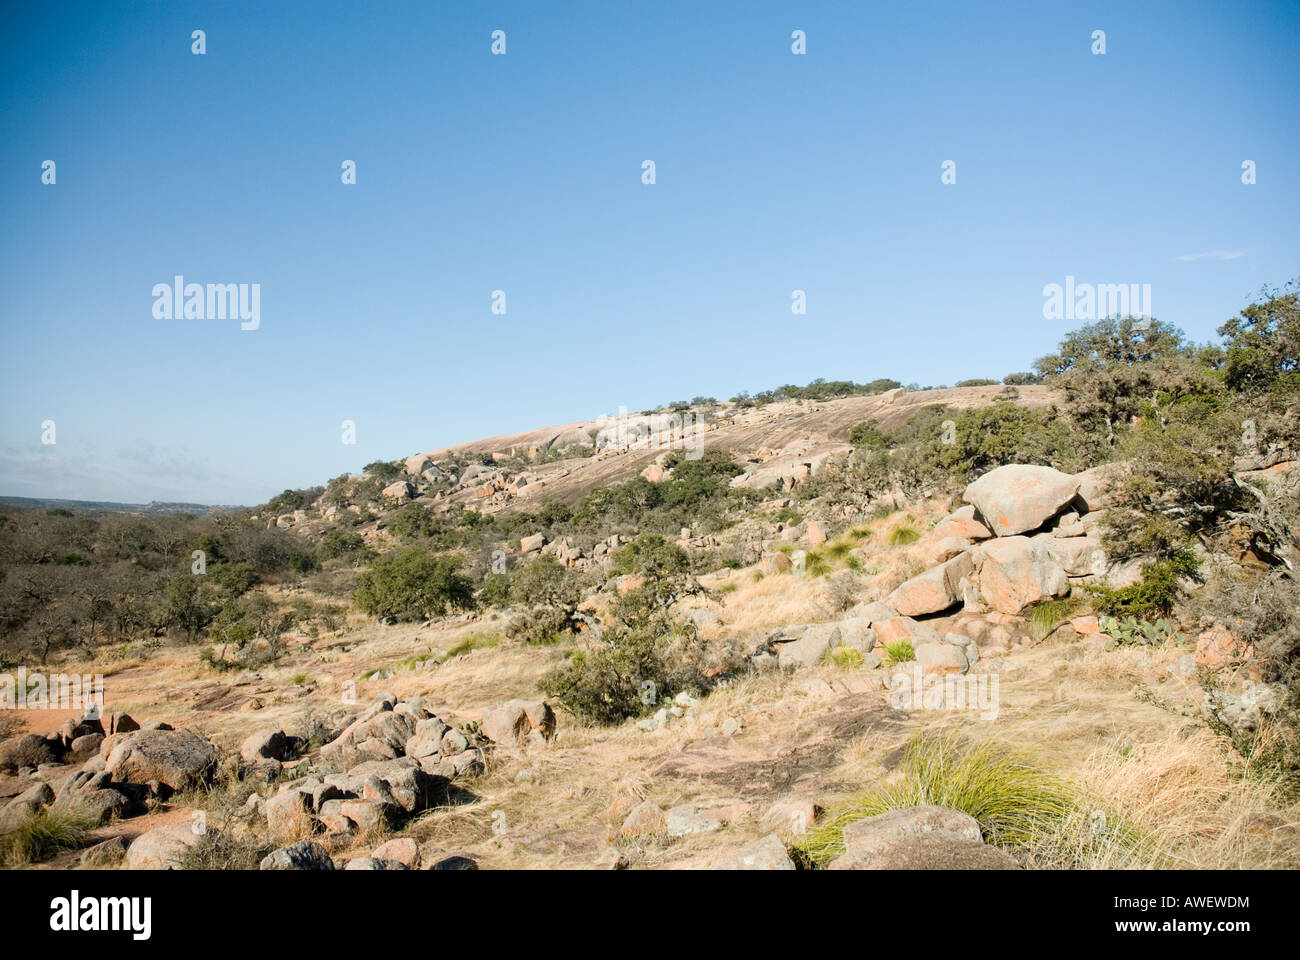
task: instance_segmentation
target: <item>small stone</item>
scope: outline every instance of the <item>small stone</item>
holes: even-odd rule
[[[625,836],[638,836],[658,834],[666,830],[666,820],[664,811],[652,801],[647,800],[637,806],[631,811],[620,829],[620,833]]]

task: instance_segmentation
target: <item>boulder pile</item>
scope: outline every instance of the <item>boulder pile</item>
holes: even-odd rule
[[[218,749],[204,739],[186,730],[174,730],[166,723],[155,723],[144,729],[126,714],[111,714],[106,723],[97,716],[67,721],[61,729],[44,735],[27,734],[0,743],[0,767],[8,767],[33,780],[32,786],[0,808],[0,834],[18,829],[27,819],[46,807],[73,806],[101,824],[113,817],[124,818],[146,814],[151,800],[166,800],[172,793],[210,784],[217,769]],[[35,767],[19,765],[28,760],[40,761]]]
[[[248,803],[263,813],[272,836],[290,837],[302,833],[352,834],[393,826],[441,801],[452,779],[483,772],[483,752],[479,736],[456,730],[425,708],[419,698],[399,701],[390,693],[376,700],[320,751],[321,757],[343,768],[342,772],[302,778],[283,784],[277,794],[266,800],[254,795]],[[260,744],[274,752],[275,739],[262,734],[245,740],[245,748],[255,753]]]
[[[839,646],[858,650],[867,666],[877,666],[888,645],[907,640],[925,674],[966,673],[980,657],[981,646],[991,653],[1006,653],[1018,638],[1019,615],[1041,600],[1068,595],[1073,586],[1117,575],[1101,544],[1096,510],[1106,505],[1106,481],[1114,468],[1097,468],[1072,476],[1048,467],[1012,464],[996,468],[969,485],[964,492],[965,505],[938,521],[918,546],[935,561],[932,566],[898,586],[881,602],[857,605],[842,621],[788,626],[769,638],[750,658],[754,666],[792,668],[815,665]],[[923,619],[936,615],[957,616],[952,630],[942,634]]]

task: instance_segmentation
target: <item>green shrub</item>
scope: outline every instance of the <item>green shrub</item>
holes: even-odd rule
[[[244,562],[217,562],[207,566],[207,575],[212,583],[216,585],[224,598],[231,599],[241,596],[259,581],[259,576],[251,566]]]
[[[1173,555],[1142,566],[1142,582],[1114,590],[1104,585],[1089,587],[1093,597],[1093,606],[1099,614],[1115,617],[1130,617],[1140,620],[1151,620],[1169,615],[1180,595],[1180,579],[1197,575],[1199,566],[1191,551],[1181,550]]]
[[[358,579],[355,598],[361,610],[378,617],[391,617],[398,620],[415,620],[473,607],[473,587],[469,579],[460,572],[462,561],[458,556],[429,554],[417,547],[410,547],[379,557]]]
[[[374,461],[364,467],[363,472],[380,481],[390,481],[404,474],[404,467],[396,462]]]
[[[507,627],[507,634],[512,640],[531,645],[545,645],[559,642],[574,631],[576,624],[566,611],[556,607],[536,606],[514,616]]]
[[[915,652],[910,640],[906,639],[884,644],[885,662],[888,666],[915,660]]]
[[[1175,628],[1162,618],[1153,622],[1136,620],[1132,615],[1120,620],[1114,617],[1104,616],[1098,621],[1101,631],[1112,638],[1112,643],[1108,645],[1107,650],[1122,644],[1136,644],[1153,645],[1162,644],[1171,639],[1177,640],[1180,636]]]
[[[327,530],[317,547],[317,556],[322,561],[340,558],[346,558],[352,560],[364,559],[372,554],[361,535],[354,530],[336,526]]]
[[[886,450],[889,444],[888,437],[877,429],[874,421],[866,421],[855,425],[850,429],[849,441],[856,449],[869,450]]]
[[[900,525],[893,530],[889,535],[887,541],[890,546],[895,547],[907,545],[914,543],[920,539],[920,533],[915,526],[908,525]]]
[[[857,649],[846,646],[837,646],[827,650],[823,655],[823,662],[834,666],[851,668],[863,666],[864,660],[862,653]]]

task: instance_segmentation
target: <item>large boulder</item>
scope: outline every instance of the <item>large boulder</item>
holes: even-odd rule
[[[1089,535],[1065,538],[1055,537],[1049,534],[1041,534],[1031,538],[1037,544],[1041,544],[1052,558],[1063,570],[1067,576],[1074,577],[1090,576],[1101,577],[1105,575],[1108,568],[1108,559],[1099,537]]]
[[[849,823],[843,830],[845,853],[831,864],[831,869],[870,869],[875,867],[881,853],[898,844],[928,837],[982,845],[982,835],[977,821],[966,813],[949,808],[931,805],[923,805],[895,810]]]
[[[961,601],[961,581],[972,573],[974,568],[971,552],[963,552],[949,560],[907,581],[894,590],[884,601],[887,605],[902,615],[911,617],[940,612]]]
[[[890,619],[879,621],[873,627],[877,637],[882,645],[888,645],[904,641],[910,642],[914,649],[921,644],[941,642],[942,638],[936,629],[927,624],[906,616],[897,616]]]
[[[200,830],[196,832],[194,822],[187,820],[164,825],[143,833],[132,842],[126,853],[126,866],[130,869],[177,869],[188,850],[202,840],[204,833]]]
[[[992,609],[1005,614],[1018,614],[1027,607],[1045,598],[1063,596],[1070,591],[1066,573],[1043,542],[1021,536],[993,539],[981,545],[982,561],[979,571],[979,590],[984,600]]]
[[[1120,463],[1108,463],[1091,468],[1074,476],[1080,482],[1077,494],[1079,506],[1086,511],[1093,511],[1107,507],[1113,504],[1118,487],[1124,476],[1124,465]]]
[[[914,649],[915,658],[924,675],[965,674],[970,664],[964,648],[947,642],[917,644]]]
[[[820,662],[825,653],[840,640],[839,624],[834,623],[800,625],[789,629],[789,633],[795,637],[792,641],[780,643],[778,651],[778,663],[782,668],[791,669],[801,666],[813,666]]]
[[[930,536],[938,540],[949,538],[965,539],[975,541],[988,539],[994,534],[975,517],[975,506],[968,505],[960,508],[939,521],[930,532]]]
[[[240,756],[247,763],[254,763],[260,759],[267,759],[282,760],[286,759],[288,747],[288,741],[284,733],[278,730],[262,730],[252,734],[243,741],[240,748]]]
[[[5,806],[5,810],[21,810],[22,814],[31,815],[53,803],[55,799],[55,794],[53,790],[47,783],[39,781],[9,801]]]
[[[115,817],[124,818],[132,815],[137,809],[131,798],[121,791],[109,788],[80,790],[68,801],[97,824],[105,824]]]
[[[480,732],[499,745],[520,745],[540,739],[549,739],[554,735],[556,720],[554,712],[545,700],[529,701],[515,699],[485,713],[481,721]]]
[[[409,499],[415,496],[416,491],[413,485],[409,482],[405,480],[397,480],[383,488],[382,492],[382,496],[387,499],[400,501]]]
[[[430,717],[417,721],[414,734],[405,743],[405,752],[407,756],[420,760],[427,757],[441,757],[441,743],[449,728],[439,717]]]
[[[406,744],[414,734],[418,719],[414,713],[396,711],[391,709],[379,710],[369,716],[364,715],[346,729],[332,742],[322,747],[321,756],[331,759],[337,758],[346,764],[364,760],[376,760],[393,759],[403,755]]]
[[[847,618],[838,622],[839,634],[837,645],[854,649],[864,654],[868,654],[873,651],[878,641],[875,633],[870,625],[871,621],[869,617],[863,616]]]
[[[1021,868],[1015,859],[1001,849],[978,842],[939,835],[925,835],[885,845],[866,858],[839,857],[829,865],[829,869],[917,870],[1012,870]]]
[[[302,791],[286,790],[266,800],[265,811],[269,831],[273,836],[287,838],[311,832],[313,823],[312,814],[313,807],[310,795]]]
[[[427,455],[423,454],[416,454],[407,458],[404,462],[404,469],[406,474],[413,477],[420,475],[433,466]]]
[[[217,750],[210,742],[186,730],[139,730],[124,736],[113,748],[105,763],[105,769],[115,781],[142,783],[158,781],[175,792],[211,783],[217,762]]]
[[[975,507],[989,528],[998,537],[1014,536],[1038,528],[1073,500],[1078,491],[1080,482],[1078,478],[1044,466],[1012,464],[999,467],[982,476],[965,489],[964,500]]]

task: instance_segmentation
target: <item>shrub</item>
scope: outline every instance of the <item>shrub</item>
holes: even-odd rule
[[[484,577],[479,589],[477,600],[481,605],[502,608],[506,607],[510,601],[510,577],[504,573],[488,573]]]
[[[890,533],[887,541],[889,545],[894,547],[908,545],[914,543],[920,539],[920,533],[915,526],[908,525],[900,525]]]
[[[849,441],[856,449],[871,450],[882,450],[888,448],[888,437],[877,429],[874,421],[868,421],[857,424],[850,429]]]
[[[910,640],[906,639],[884,644],[885,660],[886,665],[892,665],[915,660],[915,652]]]
[[[432,555],[414,546],[379,557],[359,578],[355,595],[356,602],[363,611],[378,617],[390,617],[400,620],[421,619],[459,609],[470,609],[473,605],[473,584],[460,571],[462,559],[453,555]]]
[[[840,667],[860,667],[864,661],[862,653],[855,648],[844,646],[837,646],[826,651],[823,655],[823,662]]]
[[[364,466],[363,472],[375,479],[381,481],[387,481],[392,480],[404,474],[404,467],[395,462],[375,461]]]
[[[565,635],[572,633],[575,627],[575,621],[563,610],[555,607],[540,606],[531,608],[513,617],[507,628],[507,635],[512,639],[527,644],[549,644],[558,642]]]
[[[185,849],[177,859],[177,868],[181,870],[257,870],[263,855],[270,850],[247,839],[236,839],[232,833],[226,830],[209,828],[199,840]]]
[[[1002,381],[1005,385],[1012,386],[1035,385],[1042,382],[1042,378],[1036,374],[1029,372],[1017,372],[1006,375]]]
[[[217,562],[207,567],[207,574],[211,582],[215,584],[224,598],[231,599],[240,596],[246,592],[259,581],[259,577],[249,564],[242,562]]]
[[[174,576],[167,583],[162,601],[161,618],[167,627],[184,631],[190,640],[194,640],[200,630],[211,621],[214,611],[213,605],[203,596],[200,578],[188,573]]]
[[[317,557],[322,561],[340,558],[352,560],[364,559],[372,554],[361,535],[355,531],[340,527],[331,527],[324,535],[317,547]]]
[[[1142,582],[1114,590],[1103,585],[1089,588],[1093,595],[1093,605],[1099,614],[1115,617],[1130,617],[1140,620],[1151,620],[1169,615],[1180,594],[1180,578],[1195,576],[1198,571],[1198,563],[1189,551],[1183,550],[1142,567]]]

